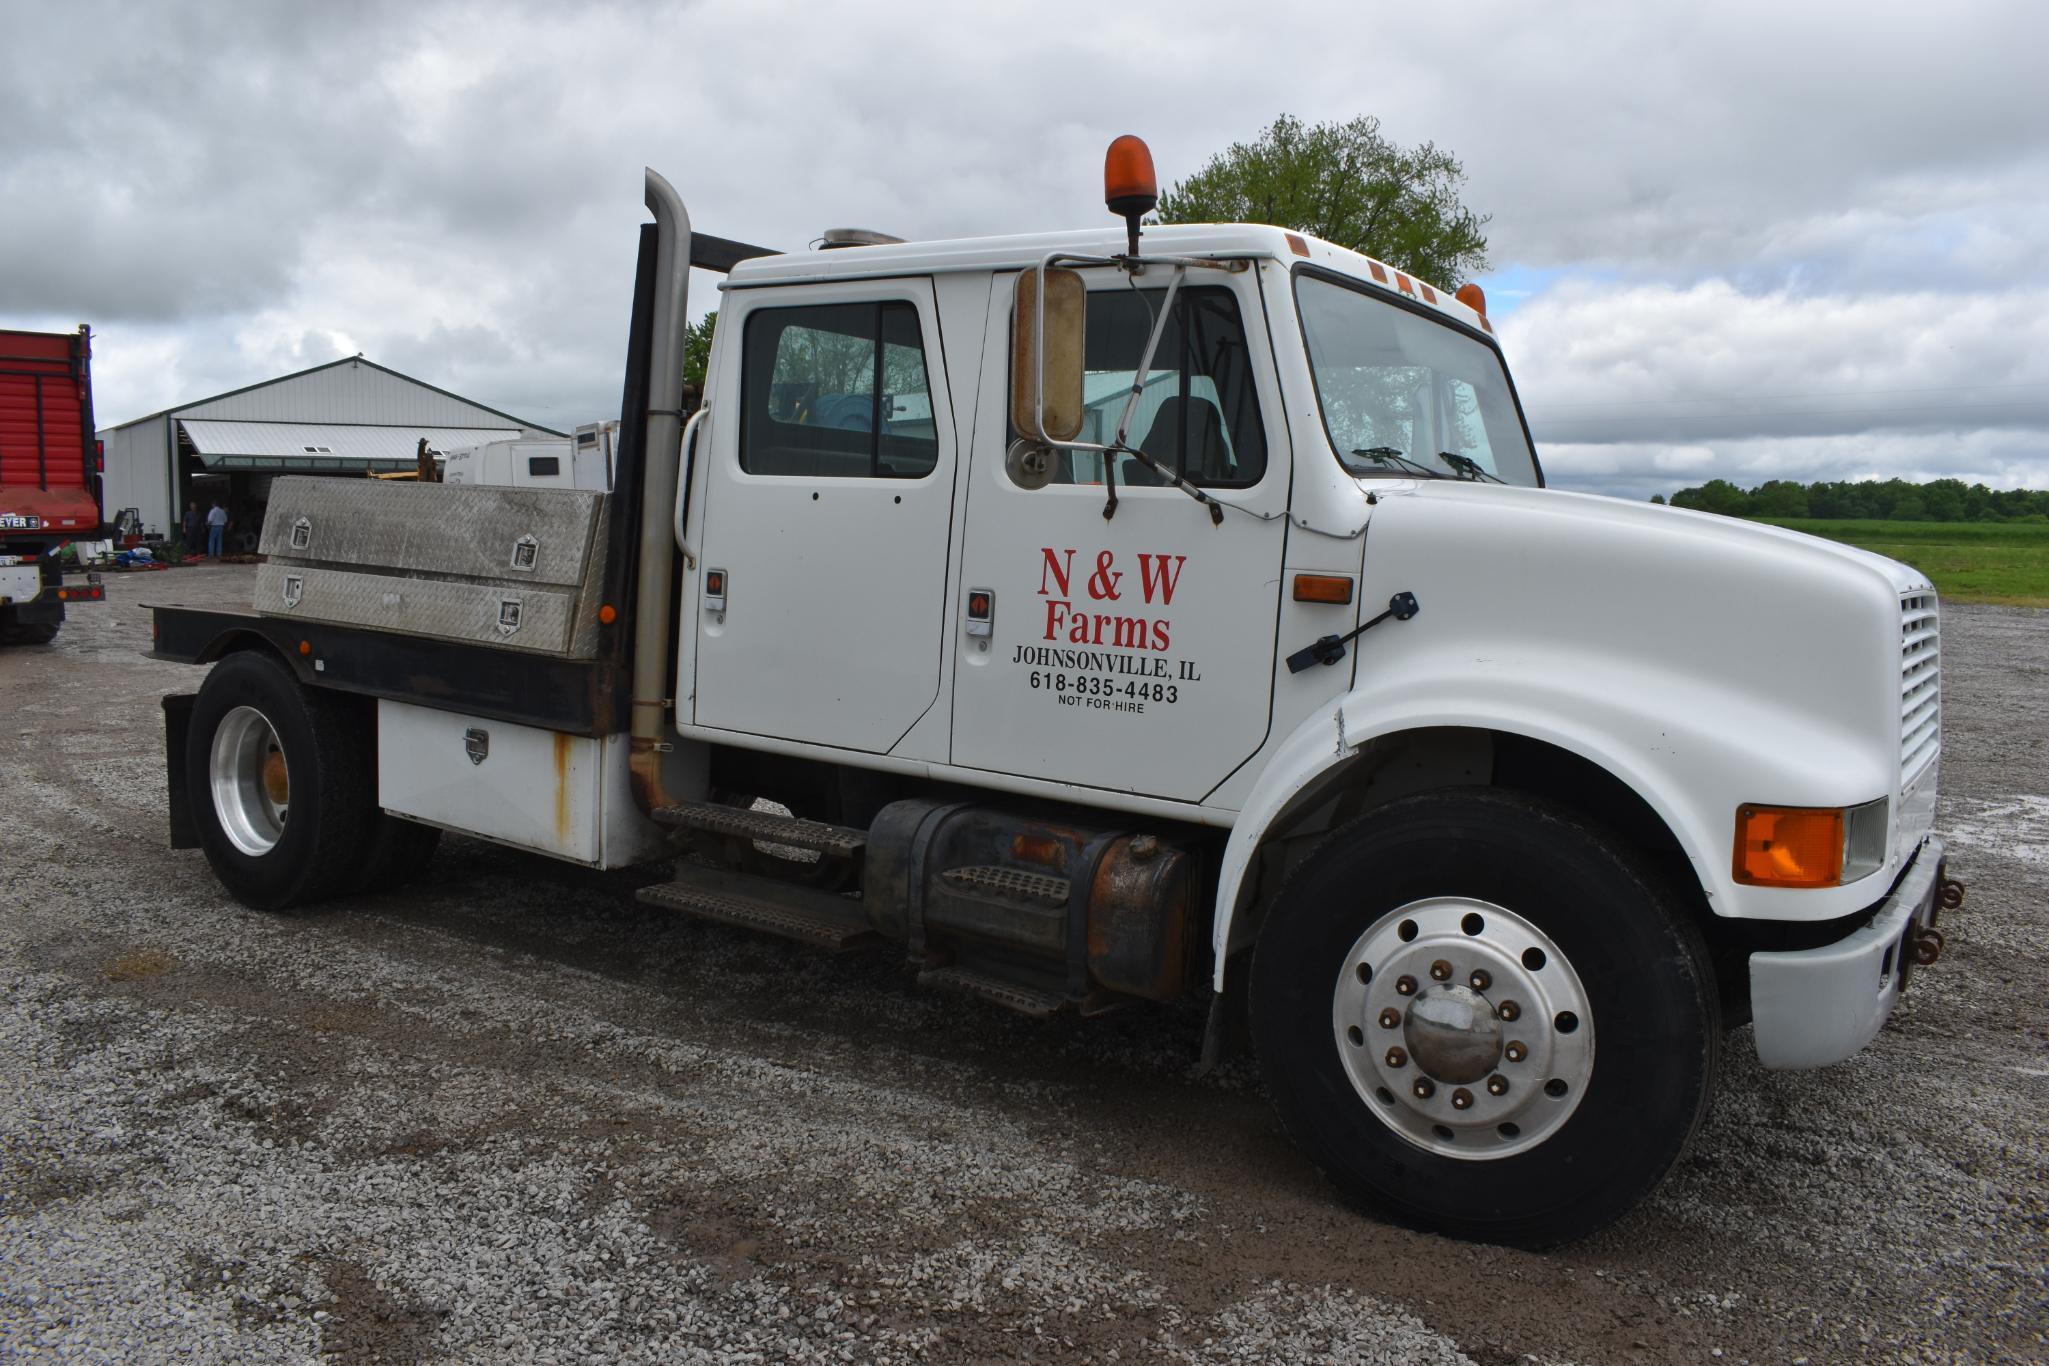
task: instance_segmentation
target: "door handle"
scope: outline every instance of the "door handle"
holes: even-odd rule
[[[694,556],[687,542],[685,528],[689,491],[694,468],[694,445],[699,426],[709,413],[708,402],[692,414],[684,429],[680,444],[679,475],[673,512],[673,527],[675,541],[683,557],[685,568],[695,568]]]

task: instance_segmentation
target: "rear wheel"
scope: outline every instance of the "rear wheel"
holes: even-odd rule
[[[189,722],[185,766],[188,802],[204,853],[221,883],[236,899],[257,909],[280,910],[304,905],[354,889],[369,845],[372,778],[359,721],[360,707],[346,699],[302,687],[283,664],[265,655],[244,651],[217,663],[200,688]]]
[[[1720,1032],[1712,969],[1698,931],[1670,895],[1611,837],[1568,813],[1511,793],[1479,789],[1417,796],[1382,808],[1330,836],[1289,878],[1259,938],[1250,981],[1253,1034],[1263,1073],[1289,1130],[1308,1153],[1345,1192],[1400,1221],[1457,1236],[1538,1247],[1580,1237],[1622,1216],[1665,1176],[1706,1112]]]
[[[51,643],[59,632],[59,623],[47,622],[43,623],[13,624],[0,628],[0,643],[23,645],[38,645]]]

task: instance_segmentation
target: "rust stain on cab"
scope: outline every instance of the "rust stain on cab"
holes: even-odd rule
[[[552,735],[555,784],[554,804],[556,837],[559,845],[566,846],[570,831],[570,798],[569,775],[572,737],[566,733],[556,732]]]

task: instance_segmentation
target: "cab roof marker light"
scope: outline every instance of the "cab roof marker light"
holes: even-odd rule
[[[1458,287],[1455,295],[1456,299],[1470,308],[1484,319],[1487,311],[1485,294],[1481,286],[1474,282],[1468,282]]]

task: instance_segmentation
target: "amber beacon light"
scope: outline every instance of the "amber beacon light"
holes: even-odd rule
[[[1125,134],[1114,139],[1107,150],[1105,164],[1105,202],[1110,211],[1125,218],[1128,232],[1129,255],[1137,256],[1141,218],[1156,207],[1158,200],[1157,179],[1149,147],[1136,135]]]

